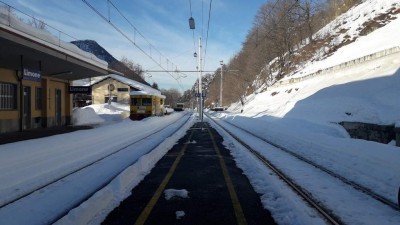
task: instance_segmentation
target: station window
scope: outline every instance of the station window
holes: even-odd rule
[[[10,110],[17,109],[17,85],[8,83],[1,83],[0,81],[0,110]]]
[[[116,96],[111,96],[111,102],[117,102],[118,100]],[[109,100],[109,96],[105,96],[105,103],[108,103]]]
[[[117,88],[117,91],[120,92],[129,92],[129,89],[127,88]]]
[[[35,103],[37,111],[38,110],[42,110],[43,98],[43,93],[42,88],[37,87],[36,90]]]

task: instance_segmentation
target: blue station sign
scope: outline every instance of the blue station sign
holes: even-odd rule
[[[24,69],[23,72],[23,79],[25,80],[29,80],[39,82],[41,82],[41,71],[39,70],[28,69]]]

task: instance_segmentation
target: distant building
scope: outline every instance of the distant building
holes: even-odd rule
[[[128,94],[132,91],[144,91],[151,94],[156,94],[161,95],[160,91],[142,83],[130,79],[119,75],[112,74],[108,75],[101,79],[93,82],[90,84],[92,91],[92,104],[100,104],[107,103],[111,96],[111,101],[120,103],[129,104],[130,100],[130,95]]]

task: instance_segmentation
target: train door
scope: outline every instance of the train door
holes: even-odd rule
[[[24,94],[23,101],[23,129],[30,129],[31,125],[31,88],[27,86],[24,86],[23,89]]]
[[[152,115],[156,115],[157,111],[157,107],[156,98],[155,96],[152,96]]]
[[[61,90],[57,89],[56,88],[55,95],[55,120],[56,126],[62,125],[61,124],[62,120],[61,113],[61,107],[62,109],[61,102]]]

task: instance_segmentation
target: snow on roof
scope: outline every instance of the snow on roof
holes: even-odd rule
[[[102,79],[94,81],[87,85],[93,86],[93,85],[101,82],[109,78],[111,78],[120,82],[126,84],[130,86],[146,93],[147,94],[157,95],[161,95],[161,93],[160,91],[149,86],[134,80],[124,77],[114,74],[109,74],[111,75],[104,76]]]
[[[73,38],[67,34],[52,27],[47,24],[43,24],[46,26],[42,29],[38,29],[22,21],[31,21],[36,19],[13,9],[9,10],[4,4],[0,4],[0,27],[7,30],[25,37],[28,39],[39,43],[65,53],[81,60],[99,67],[104,69],[108,69],[108,63],[105,61],[98,58],[93,54],[82,50],[73,44],[62,40],[53,33],[55,33],[64,37]]]
[[[165,96],[160,94],[150,93],[149,93],[145,91],[134,91],[130,92],[131,97],[132,96],[145,95],[153,95],[164,99],[167,97]]]

